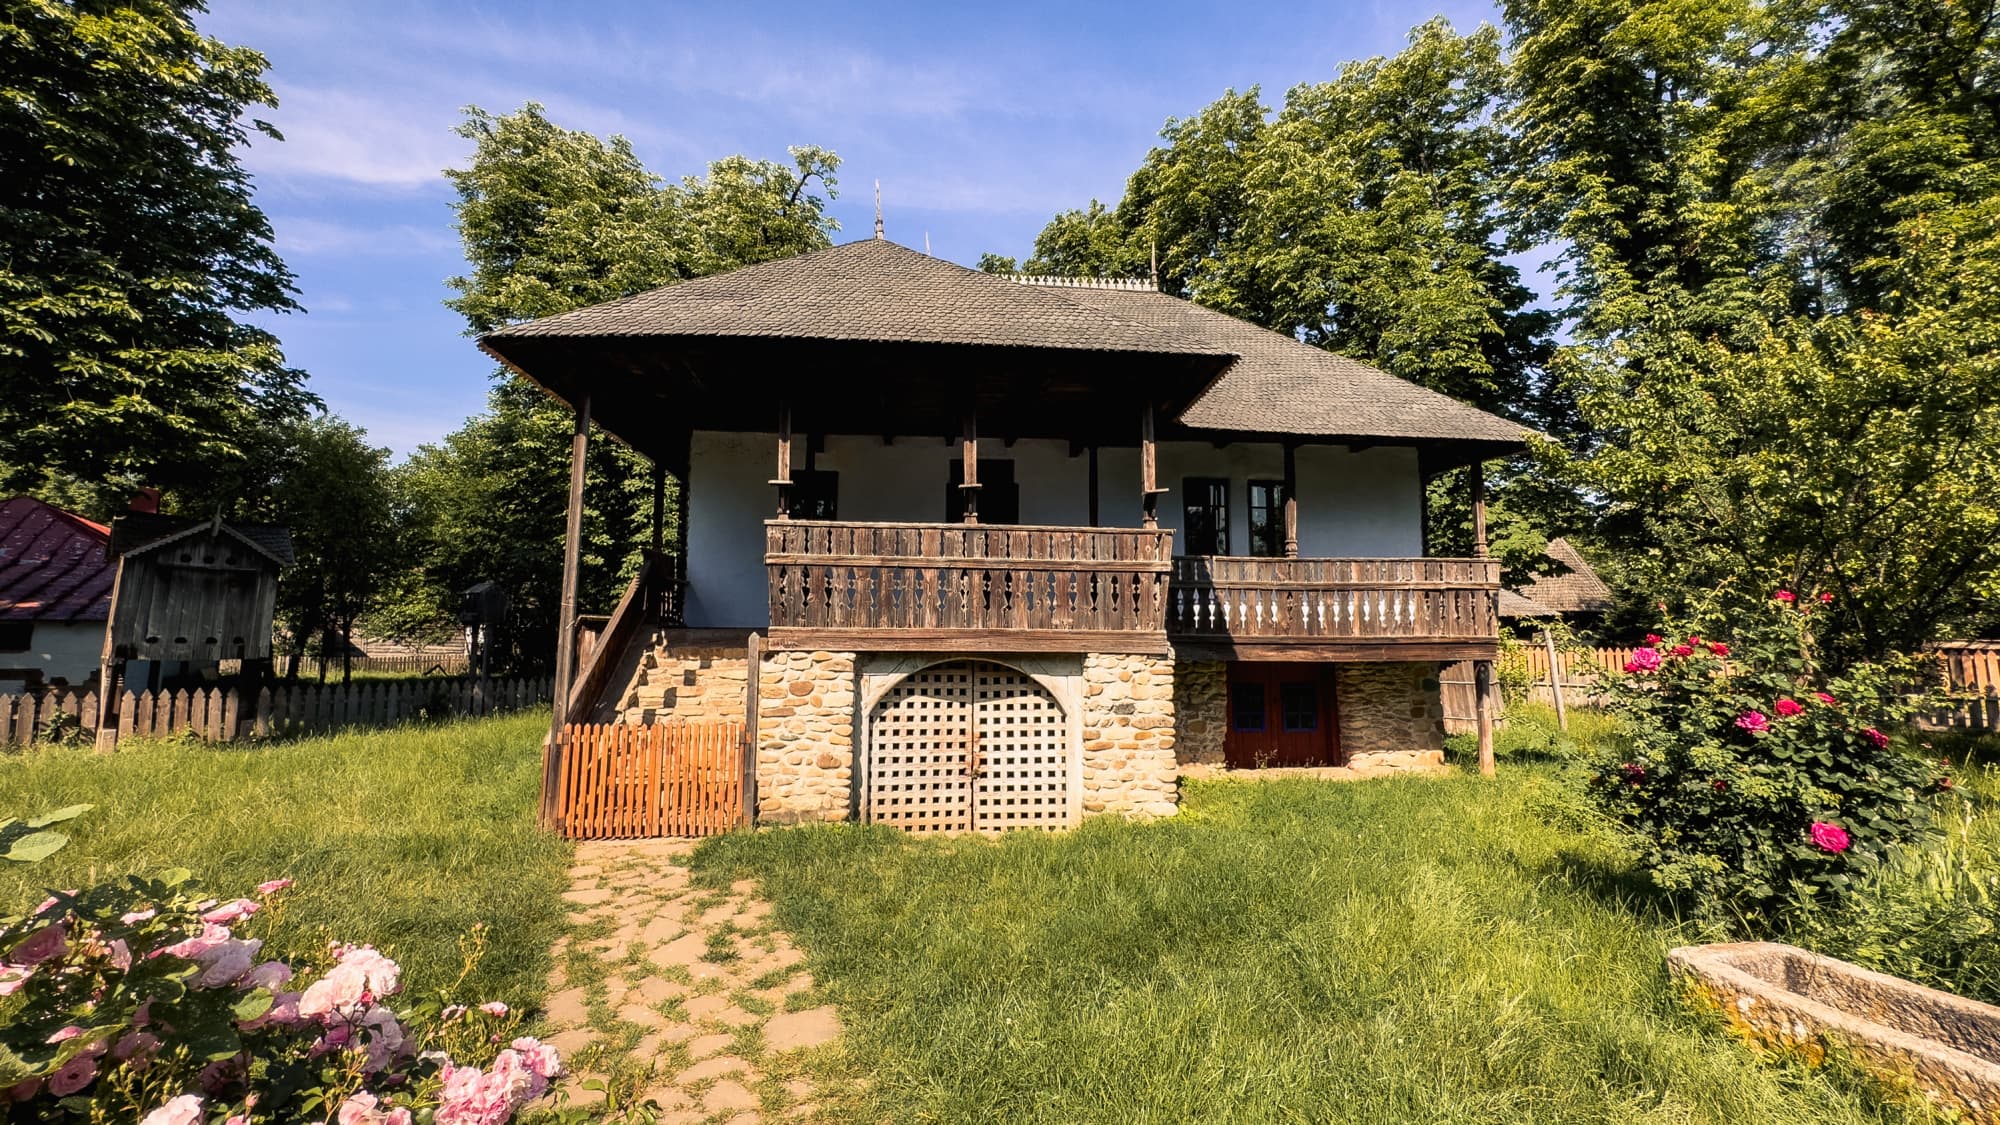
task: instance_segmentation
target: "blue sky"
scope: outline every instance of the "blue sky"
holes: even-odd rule
[[[266,0],[215,0],[203,30],[265,52],[281,106],[268,114],[287,140],[255,144],[245,155],[283,254],[298,276],[306,313],[266,319],[327,404],[400,454],[443,435],[482,408],[492,369],[442,303],[445,279],[463,269],[441,169],[464,162],[469,146],[451,133],[465,104],[500,112],[537,100],[564,126],[628,136],[652,171],[677,178],[732,152],[782,160],[787,145],[818,144],[840,154],[837,242],[871,232],[873,181],[881,180],[888,237],[969,266],[985,251],[1023,255],[1050,214],[1096,197],[1112,203],[1168,117],[1190,115],[1227,89],[1261,84],[1272,102],[1294,83],[1329,79],[1342,61],[1398,51],[1410,26],[1441,13],[1462,31],[1498,19],[1490,4],[1085,4],[1081,3],[897,4],[394,3],[276,4]]]

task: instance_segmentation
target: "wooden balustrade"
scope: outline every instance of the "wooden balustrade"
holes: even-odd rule
[[[1483,647],[1497,644],[1499,563],[1490,559],[1399,558],[1371,559],[1187,557],[1174,559],[1166,626],[1177,643],[1217,642],[1230,645],[1363,644],[1386,651],[1399,650],[1412,659],[1453,658],[1469,653],[1445,651],[1469,644]]]
[[[1161,529],[773,520],[766,524],[772,646],[920,650],[972,645],[1042,651],[1164,652],[1172,533]]]

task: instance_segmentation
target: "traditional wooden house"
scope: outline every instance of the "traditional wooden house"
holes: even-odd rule
[[[1614,607],[1615,599],[1609,588],[1577,549],[1563,537],[1549,540],[1545,554],[1564,568],[1562,573],[1538,575],[1517,590],[1503,590],[1499,606],[1501,616],[1523,624],[1532,619],[1562,618],[1573,623],[1583,623],[1597,619]]]
[[[593,422],[641,453],[679,480],[684,512],[670,550],[654,527],[658,561],[630,590],[580,666],[571,644],[559,651],[557,721],[747,715],[756,813],[768,821],[857,818],[918,829],[1064,826],[1094,812],[1173,813],[1184,762],[1236,765],[1418,764],[1441,761],[1440,664],[1469,658],[1489,684],[1498,635],[1499,566],[1485,555],[1479,465],[1524,447],[1523,427],[1345,358],[1133,283],[997,277],[964,269],[877,238],[717,275],[493,332],[480,347],[576,408],[562,635],[573,638],[583,456]],[[1424,483],[1435,474],[1471,465],[1479,549],[1468,559],[1425,555]]]

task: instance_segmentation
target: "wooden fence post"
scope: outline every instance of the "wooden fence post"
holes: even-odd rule
[[[1560,659],[1549,628],[1543,627],[1542,636],[1548,657],[1551,692],[1557,714],[1559,729],[1566,732],[1568,728],[1565,702],[1563,692]]]

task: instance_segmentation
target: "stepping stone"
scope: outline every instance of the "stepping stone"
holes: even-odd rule
[[[699,1059],[714,1055],[731,1045],[734,1040],[732,1035],[713,1033],[698,1036],[688,1041],[687,1046],[691,1057]]]
[[[732,1080],[726,1079],[718,1082],[706,1092],[702,1100],[703,1107],[710,1115],[753,1110],[760,1104],[756,1095],[742,1085]]]
[[[632,990],[630,994],[649,1006],[656,1005],[670,998],[687,995],[689,990],[682,985],[657,977],[647,977],[639,982]]]
[[[832,1041],[839,1035],[841,1028],[836,1009],[831,1006],[823,1006],[803,1011],[772,1016],[764,1025],[763,1034],[768,1049],[779,1052],[820,1046]]]
[[[655,949],[651,954],[652,959],[662,964],[673,965],[692,965],[699,962],[707,947],[705,938],[701,934],[689,933]]]
[[[696,1063],[682,1071],[674,1080],[677,1085],[686,1086],[702,1080],[719,1077],[736,1072],[748,1070],[748,1064],[740,1058],[725,1055],[711,1057]]]
[[[549,997],[545,1010],[545,1016],[552,1023],[558,1025],[581,1025],[587,1021],[588,1013],[584,990],[580,988],[570,988]]]
[[[611,891],[601,888],[576,888],[565,892],[562,898],[573,904],[587,906],[603,903],[611,899]]]

